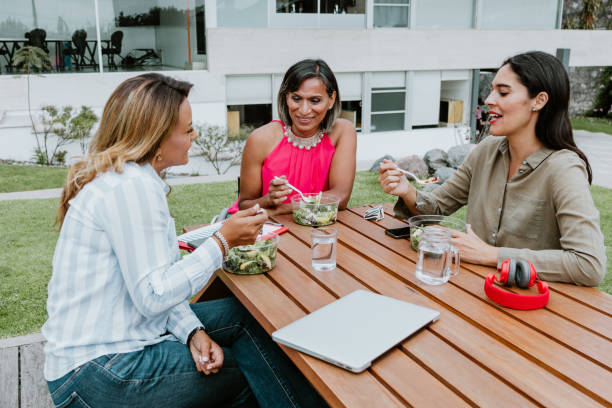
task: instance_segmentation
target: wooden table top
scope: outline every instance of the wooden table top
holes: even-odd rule
[[[420,282],[415,276],[416,253],[411,249],[409,240],[390,238],[383,229],[405,225],[404,221],[393,218],[391,206],[385,204],[386,218],[380,221],[365,221],[362,215],[368,207],[355,207],[339,213],[337,222],[333,227],[338,229],[337,269],[330,272],[317,272],[311,268],[309,228],[294,224],[289,215],[274,218],[290,227],[281,237],[276,267],[266,275],[242,276],[218,271],[217,275],[269,333],[357,289],[364,289],[438,310],[441,314],[440,319],[374,361],[369,369],[359,374],[352,373],[286,347],[281,347],[329,403],[335,407],[443,406],[448,407],[473,406],[538,406],[573,407],[612,406],[612,296],[596,289],[556,283],[550,283],[551,292],[548,307],[533,311],[520,311],[504,308],[491,302],[484,293],[484,278],[493,268],[462,263],[460,273],[444,285],[430,286]]]

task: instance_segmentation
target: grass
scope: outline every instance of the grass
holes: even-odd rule
[[[0,249],[0,338],[22,335],[39,331],[47,316],[46,311],[47,285],[51,275],[51,262],[58,234],[53,225],[58,199],[45,199],[43,200],[22,200],[0,201],[0,240],[1,244]],[[228,182],[174,186],[168,200],[171,213],[175,218],[178,234],[184,225],[206,223],[224,207],[232,203],[236,196],[236,185],[234,181]],[[376,174],[361,172],[357,174],[353,193],[349,205],[353,206],[373,203],[394,202],[394,197],[383,193],[378,185]],[[608,260],[607,269],[612,271],[612,190],[599,187],[592,187],[593,198],[601,214],[601,225],[606,241],[606,249]],[[605,280],[599,288],[612,294],[612,274],[608,274]],[[465,207],[454,215],[465,219]]]
[[[571,122],[573,130],[587,130],[585,131],[604,133],[612,135],[612,120],[603,118],[597,118],[580,116],[576,116],[571,118]]]
[[[58,188],[62,187],[65,181],[68,169],[63,167],[23,166],[0,164],[0,193],[35,190],[42,189]]]

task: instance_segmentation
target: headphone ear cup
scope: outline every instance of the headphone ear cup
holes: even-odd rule
[[[522,260],[516,261],[516,276],[515,278],[517,286],[524,289],[528,288],[530,283],[531,277],[531,268],[528,262]]]
[[[516,262],[514,258],[510,258],[509,260],[508,269],[508,274],[505,282],[504,283],[505,286],[508,287],[512,286],[515,282],[516,270]]]

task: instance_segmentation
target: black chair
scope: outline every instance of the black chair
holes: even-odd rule
[[[117,68],[114,59],[115,54],[121,58],[120,53],[121,53],[122,45],[123,31],[116,31],[112,33],[109,47],[102,47],[102,55],[108,55],[108,64],[109,68]]]
[[[49,50],[46,43],[46,31],[42,29],[36,28],[24,34],[24,35],[27,40],[25,44],[27,46],[34,46],[39,48],[43,50],[48,54]]]
[[[87,50],[87,35],[86,31],[81,29],[74,32],[72,36],[72,43],[70,47],[63,50],[64,55],[70,55],[76,66],[78,71],[83,65],[87,65],[85,59],[85,54]]]

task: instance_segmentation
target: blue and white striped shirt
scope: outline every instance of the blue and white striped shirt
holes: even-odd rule
[[[184,343],[190,331],[202,324],[191,310],[187,302],[210,278],[221,265],[222,253],[217,243],[211,238],[192,253],[180,259],[174,221],[169,212],[166,196],[168,187],[149,164],[126,163],[123,173],[109,171],[100,175],[88,184],[72,199],[62,227],[53,258],[53,273],[48,288],[47,312],[49,316],[41,331],[48,342],[45,347],[46,358],[44,370],[45,378],[50,381],[60,378],[71,370],[101,355],[134,351],[165,340],[178,340]]]

